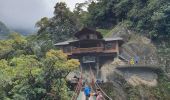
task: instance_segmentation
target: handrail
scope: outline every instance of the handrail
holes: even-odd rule
[[[113,99],[109,97],[101,88],[96,82],[95,84],[101,91],[109,100],[111,100]]]
[[[110,52],[116,52],[116,50],[114,49],[106,49],[103,47],[92,47],[90,48],[75,48],[71,50],[70,54],[75,53],[82,53],[95,52],[107,52],[105,53]]]
[[[72,53],[76,53],[89,52],[101,52],[105,49],[102,47],[92,47],[90,48],[78,48],[72,49]]]
[[[79,96],[78,95],[80,92],[82,88],[82,69],[81,72],[81,78],[78,83],[76,87],[76,91],[75,89],[76,94],[73,95],[71,99],[72,100],[77,100],[75,99]],[[99,88],[104,95],[110,100],[112,100],[101,88],[96,82],[95,83],[94,85]],[[93,73],[90,65],[90,71],[92,78],[91,76],[92,81],[95,81],[94,79],[95,77],[94,78],[94,73]],[[106,100],[105,97],[104,100]]]
[[[77,84],[75,91],[76,94],[73,94],[72,98],[71,96],[71,100],[77,100],[75,99],[79,96],[78,95],[80,92],[82,88],[82,69],[81,71],[81,76]]]
[[[77,97],[82,87],[81,78],[77,84],[75,91],[76,94],[73,94],[72,98],[70,99],[72,100],[76,100]]]
[[[103,47],[92,47],[88,48],[74,48],[77,49],[81,49],[79,50],[88,49],[95,49],[102,48],[103,50]]]
[[[88,48],[76,48],[72,50],[88,50],[99,49],[103,49],[103,47],[92,47]]]
[[[109,100],[113,100],[103,91],[100,86],[95,82],[95,84],[94,84],[96,87],[98,87],[101,91]],[[92,76],[92,82],[93,80],[96,81],[96,80],[94,80],[94,73],[92,72],[91,66],[90,66],[90,72]],[[104,99],[106,100],[105,98]],[[90,64],[89,64],[90,65]]]

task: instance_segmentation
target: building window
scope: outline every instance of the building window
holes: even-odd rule
[[[105,44],[105,49],[112,49],[113,45],[112,43],[109,43]]]

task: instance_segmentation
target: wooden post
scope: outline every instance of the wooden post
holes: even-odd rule
[[[80,62],[80,70],[83,74],[83,67],[82,63],[83,63],[82,57],[79,58]]]
[[[116,41],[116,45],[117,57],[118,59],[119,53],[119,46],[118,41]]]
[[[82,66],[82,62],[80,62],[80,71],[82,72],[83,71]]]

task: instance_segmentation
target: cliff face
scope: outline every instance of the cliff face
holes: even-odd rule
[[[170,98],[169,94],[170,92],[170,88],[167,88],[170,86],[168,77],[165,74],[161,69],[154,71],[146,67],[142,68],[141,68],[138,66],[130,66],[133,67],[138,67],[133,69],[129,68],[129,69],[127,68],[119,70],[114,67],[117,67],[112,65],[114,64],[107,64],[107,67],[105,64],[101,70],[102,75],[101,76],[105,77],[107,81],[106,83],[100,85],[103,90],[105,91],[108,96],[114,100],[169,100]],[[102,69],[106,69],[109,67],[110,69],[110,73],[108,69],[107,72],[107,74],[105,70]],[[103,74],[104,73],[106,74]]]
[[[150,39],[146,37],[134,32],[127,29],[121,26],[117,26],[111,31],[110,36],[114,37],[117,36],[123,37],[125,41],[125,43],[122,48],[121,54],[120,54],[119,58],[114,59],[114,61],[110,62],[108,62],[101,67],[101,77],[106,83],[101,85],[101,86],[108,95],[112,98],[116,100],[170,100],[170,95],[169,97],[170,89],[170,83],[168,75],[169,69],[169,56],[168,51],[169,49],[163,45],[159,47],[153,43],[152,43]],[[122,70],[118,70],[117,67],[126,66],[127,66],[129,60],[137,55],[139,58],[139,63],[130,67],[134,67],[134,69],[129,69],[127,68]],[[149,69],[145,66],[156,66],[160,69],[154,71]],[[135,68],[140,66],[143,65],[147,68]],[[165,43],[160,43],[163,44]]]
[[[143,85],[152,86],[157,86],[157,81],[158,77],[157,73],[158,73],[160,69],[161,72],[161,69],[157,68],[156,69],[154,65],[153,67],[149,66],[134,65],[132,66],[127,64],[119,59],[116,58],[113,62],[108,62],[101,67],[101,79],[105,82],[112,82],[116,80],[114,80],[115,76],[114,78],[114,73],[121,75],[124,80],[128,82],[127,83],[133,86]]]
[[[136,65],[158,65],[157,53],[156,52],[157,50],[154,44],[150,42],[152,41],[148,38],[139,34],[129,30],[123,26],[119,25],[120,26],[117,26],[113,29],[112,29],[110,33],[109,33],[111,37],[121,37],[123,38],[125,42],[122,47],[121,50],[121,52],[118,59],[114,59],[114,61],[110,62],[112,63],[108,62],[102,67],[101,68],[101,73],[104,80],[106,80],[107,74],[112,73],[112,70],[118,66],[123,65],[129,65],[129,62],[130,60],[136,58],[134,57],[138,57],[138,63],[133,66],[133,67]],[[126,76],[130,75],[131,76],[125,78],[131,81],[129,82],[133,84],[133,82],[138,81],[135,83],[139,84],[141,79],[141,81],[141,82],[146,83],[144,80],[142,80],[145,76],[146,78],[148,73],[149,76],[155,76],[151,73],[153,72],[145,72],[149,70],[142,69],[141,71],[136,70],[132,71],[130,70],[122,72]],[[138,74],[138,76],[142,76],[141,78],[134,75]],[[156,83],[157,82],[153,83],[156,84]],[[148,81],[148,85],[149,83]],[[149,74],[150,73],[152,74]]]
[[[158,75],[158,81],[157,86],[140,85],[137,85],[135,86],[131,84],[129,84],[129,82],[125,80],[126,79],[118,74],[115,73],[111,75],[113,80],[113,82],[109,82],[100,85],[102,88],[110,98],[113,98],[113,100],[168,100],[170,99],[169,92],[170,94],[170,89],[168,89],[168,84],[167,86],[168,81],[166,80],[165,76]]]

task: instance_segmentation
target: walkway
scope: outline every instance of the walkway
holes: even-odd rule
[[[76,99],[79,100],[86,100],[85,97],[84,92],[82,90],[79,94],[78,98]],[[91,100],[96,100],[96,97],[92,96],[88,99]]]

